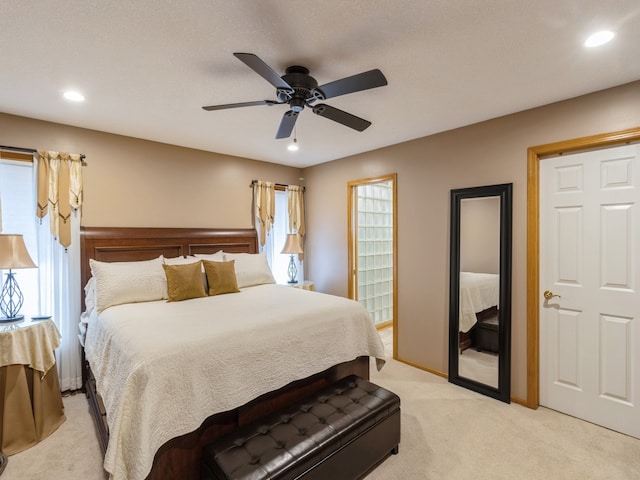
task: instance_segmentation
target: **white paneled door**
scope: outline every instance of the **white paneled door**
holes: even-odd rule
[[[640,439],[640,296],[639,292],[640,253],[640,145],[627,145],[542,160],[540,167],[540,292],[545,292],[540,299],[540,404]]]

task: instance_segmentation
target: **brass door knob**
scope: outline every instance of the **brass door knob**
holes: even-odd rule
[[[552,294],[554,293],[548,290],[543,293],[545,299],[548,300],[553,299],[551,298],[556,297],[561,298],[561,296],[556,294]]]

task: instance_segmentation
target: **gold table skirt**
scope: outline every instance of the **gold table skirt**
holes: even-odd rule
[[[51,434],[66,420],[59,384],[57,369],[54,365],[42,379],[42,373],[27,366],[13,364],[0,367],[0,451],[6,455],[13,455],[31,447]]]

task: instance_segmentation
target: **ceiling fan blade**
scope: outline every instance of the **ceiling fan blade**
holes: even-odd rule
[[[323,95],[325,99],[369,89],[387,85],[388,83],[385,77],[379,69],[375,69],[348,77],[328,83],[317,88]]]
[[[344,111],[325,104],[319,104],[312,108],[313,112],[316,114],[334,121],[358,131],[363,131],[372,124],[368,121]]]
[[[297,119],[298,113],[292,110],[289,110],[284,114],[279,127],[276,135],[276,139],[288,138],[291,134],[295,125]]]
[[[234,53],[233,55],[243,62],[275,87],[293,92],[293,88],[286,82],[269,66],[256,55],[249,53]]]
[[[256,101],[228,104],[209,106],[203,106],[202,109],[209,111],[226,109],[244,107],[248,106],[267,105],[271,106],[272,105],[276,105],[284,102],[278,102],[270,100],[262,100],[260,101]]]

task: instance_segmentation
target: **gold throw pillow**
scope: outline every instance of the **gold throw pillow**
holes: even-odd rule
[[[207,293],[211,296],[214,295],[239,292],[235,270],[234,261],[222,262],[216,262],[207,260],[203,260],[203,263],[205,270],[209,287],[209,292]]]
[[[168,302],[179,301],[194,298],[205,297],[206,295],[201,273],[201,262],[195,262],[190,264],[174,265],[163,264],[164,269],[167,281]]]

